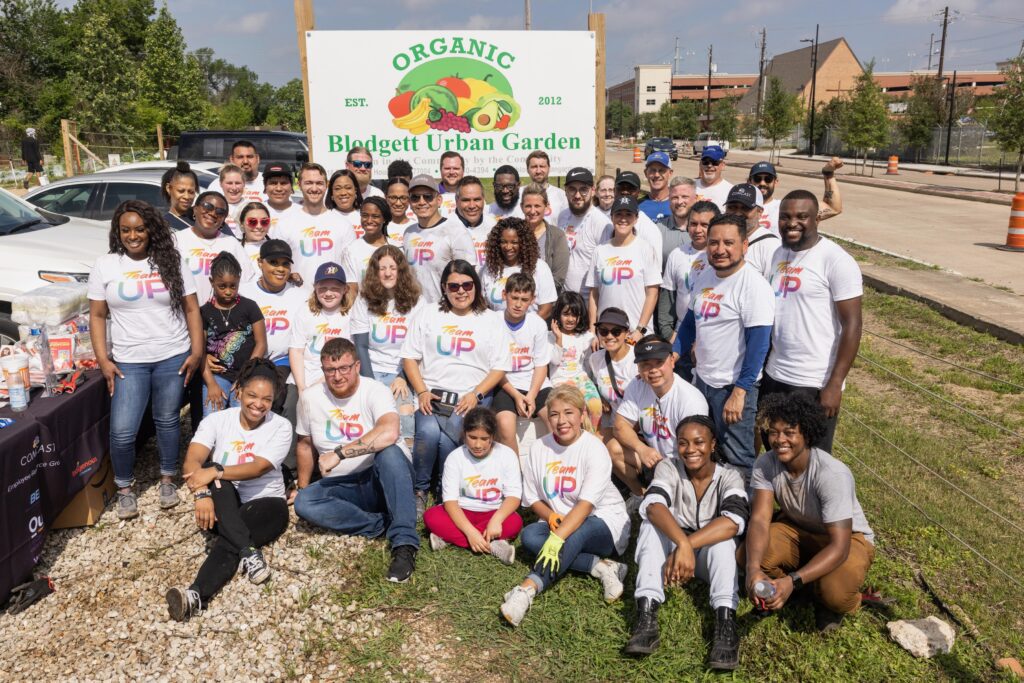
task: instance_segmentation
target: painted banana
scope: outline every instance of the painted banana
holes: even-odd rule
[[[427,117],[430,111],[431,106],[431,102],[429,98],[424,98],[418,103],[417,107],[404,116],[392,120],[394,126],[408,130],[412,133],[418,135],[428,130]]]

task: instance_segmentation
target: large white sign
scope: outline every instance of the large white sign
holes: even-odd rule
[[[574,166],[592,168],[595,157],[595,41],[593,32],[579,31],[318,31],[306,32],[313,157],[329,169],[343,168],[348,150],[363,145],[374,154],[374,177],[385,178],[388,163],[400,158],[410,162],[415,172],[438,175],[440,154],[448,150],[460,152],[466,160],[466,173],[489,178],[500,164],[512,164],[525,176],[525,157],[533,150],[544,150],[551,157],[551,175],[563,175]]]

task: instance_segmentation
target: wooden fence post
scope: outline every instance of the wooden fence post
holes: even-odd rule
[[[595,69],[595,95],[596,99],[595,116],[596,159],[594,172],[595,177],[599,177],[605,173],[605,149],[606,74],[605,51],[605,15],[601,13],[593,13],[588,15],[588,29],[595,33],[596,52]]]
[[[309,161],[313,162],[313,133],[311,125],[310,96],[306,47],[306,32],[314,29],[314,20],[312,0],[294,0],[294,6],[303,89],[306,127],[307,143],[309,147]]]

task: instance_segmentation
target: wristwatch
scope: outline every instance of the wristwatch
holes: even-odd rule
[[[643,326],[639,326],[635,329],[642,335],[646,335],[648,331],[648,328]]]
[[[794,591],[801,589],[803,586],[803,581],[799,574],[795,571],[787,574],[787,576],[791,579],[793,586]]]
[[[343,448],[349,444],[340,444],[333,449],[333,452],[342,460],[346,459],[346,455],[343,452]]]
[[[217,473],[216,479],[221,479],[223,476],[224,468],[221,464],[214,462],[213,466]]]
[[[478,403],[482,402],[484,400],[485,396],[483,393],[478,391],[475,395],[476,399]]]

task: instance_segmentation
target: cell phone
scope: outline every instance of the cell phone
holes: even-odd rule
[[[431,400],[431,408],[434,413],[443,416],[449,416],[453,413],[458,401],[459,397],[457,392],[437,389],[431,389],[431,393],[441,398]]]

